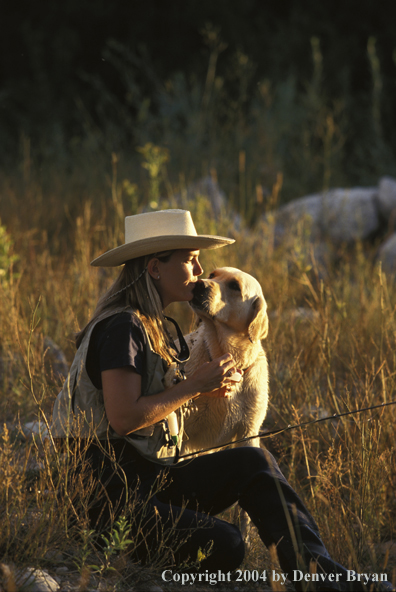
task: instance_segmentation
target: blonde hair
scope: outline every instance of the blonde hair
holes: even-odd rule
[[[151,346],[161,357],[169,363],[173,362],[169,350],[172,344],[164,325],[164,316],[162,310],[162,302],[153,280],[147,270],[148,263],[154,256],[163,261],[167,261],[174,251],[168,251],[155,254],[148,255],[130,260],[125,263],[119,275],[110,287],[99,300],[91,319],[83,329],[76,334],[76,344],[78,348],[84,337],[90,328],[104,312],[130,307],[141,321],[150,340]]]

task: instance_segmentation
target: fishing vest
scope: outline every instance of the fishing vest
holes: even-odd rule
[[[77,351],[68,376],[54,404],[52,430],[54,438],[75,438],[104,441],[124,439],[136,448],[143,457],[160,464],[173,464],[177,461],[180,450],[183,422],[183,412],[178,413],[180,429],[178,443],[176,444],[170,433],[167,419],[162,420],[153,425],[137,430],[126,436],[119,436],[110,425],[106,415],[102,390],[95,387],[91,381],[86,370],[86,359],[90,340],[93,330],[97,323],[119,312],[135,312],[130,308],[123,308],[106,312],[99,317],[86,333]],[[146,342],[144,346],[146,369],[142,379],[141,396],[149,396],[161,392],[165,389],[164,376],[169,369],[163,359],[152,349],[148,336],[142,324],[142,329],[146,335]]]

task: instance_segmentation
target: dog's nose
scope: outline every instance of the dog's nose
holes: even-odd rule
[[[203,281],[201,280],[197,280],[193,289],[193,298],[190,304],[198,306],[201,306],[205,298],[205,285]]]
[[[196,297],[203,296],[205,291],[205,285],[203,281],[201,280],[197,280],[193,289],[193,293],[194,297]]]

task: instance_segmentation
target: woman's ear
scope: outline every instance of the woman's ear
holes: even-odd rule
[[[150,259],[147,265],[147,268],[148,272],[152,278],[158,280],[160,276],[158,263],[159,265],[159,259],[157,258],[154,258]]]

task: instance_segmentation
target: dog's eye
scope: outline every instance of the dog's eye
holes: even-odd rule
[[[241,290],[239,283],[235,280],[233,280],[228,283],[228,286],[231,290],[238,291],[240,292]]]
[[[208,279],[213,279],[215,276],[214,272],[212,272],[208,277]]]

